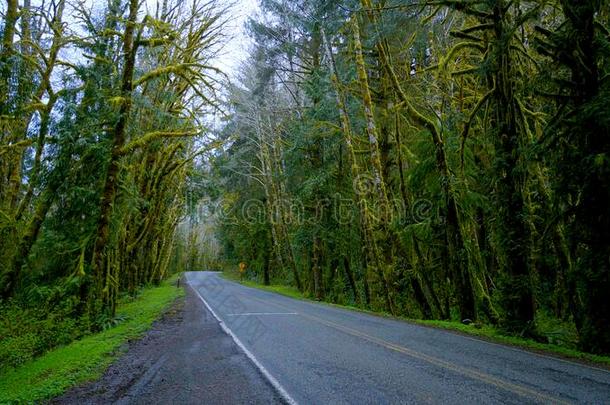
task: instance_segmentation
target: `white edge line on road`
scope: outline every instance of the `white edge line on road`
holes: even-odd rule
[[[228,334],[238,346],[254,364],[280,395],[289,405],[298,405],[297,401],[294,400],[282,386],[245,346],[239,339],[226,325],[218,316],[211,307],[201,295],[194,286],[190,284],[189,280],[187,279],[189,285],[206,307],[219,323],[224,332]]]

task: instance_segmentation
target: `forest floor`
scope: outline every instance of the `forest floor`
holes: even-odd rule
[[[221,328],[218,322],[201,303],[190,288],[186,288],[186,296],[175,303],[167,313],[139,340],[130,342],[125,354],[110,366],[99,380],[73,389],[51,402],[58,404],[94,404],[117,403],[142,404],[161,403],[199,404],[204,403],[240,403],[257,404],[282,403],[280,398],[247,357]]]

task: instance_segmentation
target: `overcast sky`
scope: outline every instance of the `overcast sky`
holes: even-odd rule
[[[247,57],[249,48],[251,43],[244,29],[244,24],[249,16],[254,15],[258,9],[257,0],[233,0],[235,4],[230,10],[228,18],[229,22],[225,29],[228,39],[227,43],[217,62],[219,67],[233,78],[242,61]],[[3,18],[6,6],[5,1],[0,1],[0,14]],[[145,0],[153,11],[158,0]],[[97,5],[99,0],[84,0],[88,3]],[[40,5],[41,0],[32,0],[32,6]],[[227,0],[219,0],[221,6]],[[68,21],[70,17],[66,16]],[[22,4],[21,0],[18,4]]]
[[[248,55],[248,51],[251,43],[244,29],[244,24],[247,20],[247,18],[254,15],[258,9],[257,4],[257,0],[235,0],[235,6],[231,9],[231,13],[229,25],[226,30],[230,38],[226,46],[219,59],[219,66],[229,74],[233,78],[241,63]]]

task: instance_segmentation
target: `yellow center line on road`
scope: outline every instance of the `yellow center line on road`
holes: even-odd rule
[[[570,402],[524,386],[516,384],[500,379],[489,374],[455,364],[408,348],[367,334],[359,331],[316,316],[309,315],[299,312],[299,315],[305,318],[350,335],[357,337],[386,348],[442,368],[480,381],[518,395],[547,403],[560,404],[572,404]],[[287,310],[294,311],[294,309],[282,304],[263,300],[248,295],[243,297],[268,304]]]

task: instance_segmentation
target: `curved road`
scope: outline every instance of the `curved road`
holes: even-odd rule
[[[448,404],[483,403],[521,404],[526,403],[547,403],[558,404],[573,403],[610,404],[610,372],[604,370],[434,329],[321,304],[297,300],[231,282],[212,272],[192,272],[186,274],[187,281],[209,308],[239,341],[262,368],[274,379],[289,399],[297,403],[346,404],[444,403]]]

